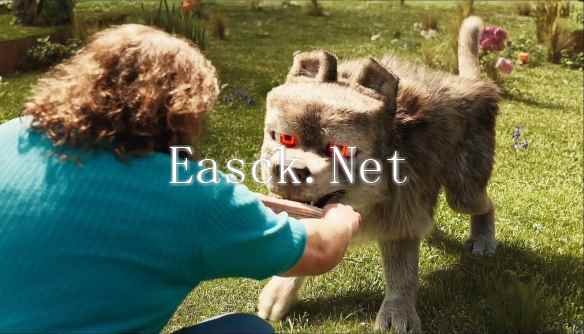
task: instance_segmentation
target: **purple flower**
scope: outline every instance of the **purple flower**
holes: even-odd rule
[[[493,26],[489,26],[484,29],[481,33],[480,38],[480,49],[487,51],[502,51],[505,47],[505,41],[507,37],[507,34],[505,30],[499,27]]]
[[[503,73],[508,75],[509,74],[513,71],[513,63],[508,59],[500,57],[497,61],[495,65],[495,67],[501,71]]]

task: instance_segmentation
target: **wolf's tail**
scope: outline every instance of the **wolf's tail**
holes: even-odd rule
[[[458,46],[458,58],[459,76],[472,79],[478,79],[480,75],[479,56],[479,50],[480,34],[483,27],[483,21],[478,16],[470,16],[464,20],[460,28]]]

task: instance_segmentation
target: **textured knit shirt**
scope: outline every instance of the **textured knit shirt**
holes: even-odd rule
[[[179,186],[169,184],[171,176],[171,160],[169,155],[162,153],[122,162],[106,151],[81,152],[70,149],[58,151],[47,137],[28,128],[31,119],[19,118],[0,125],[0,333],[33,332],[78,332],[99,333],[160,331],[189,292],[202,281],[225,277],[246,277],[260,279],[290,270],[303,254],[306,241],[306,231],[301,223],[284,214],[276,215],[268,209],[244,186],[230,183],[225,175],[220,174],[220,183],[203,184],[196,181],[191,185]],[[181,179],[196,174],[201,168],[193,163],[188,171],[182,171]],[[63,161],[57,153],[66,153],[69,158]]]

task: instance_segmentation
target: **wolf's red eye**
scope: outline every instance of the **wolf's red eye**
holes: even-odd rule
[[[331,157],[332,157],[334,153],[333,148],[336,147],[339,151],[343,157],[348,158],[351,156],[351,151],[348,145],[332,144],[328,144],[327,146],[327,150],[329,153]]]
[[[280,143],[288,148],[292,148],[296,146],[297,144],[297,140],[295,136],[294,135],[280,134],[279,139],[280,139]]]

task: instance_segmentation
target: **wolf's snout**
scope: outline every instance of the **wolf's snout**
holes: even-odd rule
[[[293,181],[288,173],[283,173],[286,175],[282,175],[282,172],[286,170],[290,166],[288,165],[284,166],[280,166],[280,164],[274,164],[272,168],[272,173],[279,181],[283,176],[286,183]],[[306,183],[307,178],[311,176],[311,171],[306,167],[300,168],[290,167],[289,171],[294,173],[300,182]]]

